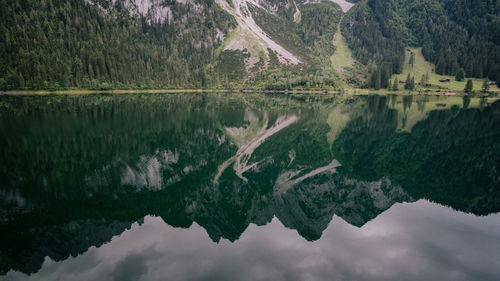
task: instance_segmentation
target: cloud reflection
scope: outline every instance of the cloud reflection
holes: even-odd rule
[[[351,225],[338,217],[334,218],[320,240],[313,242],[306,241],[295,230],[287,229],[275,218],[265,226],[250,225],[238,241],[232,243],[224,239],[217,243],[212,242],[203,228],[194,223],[189,229],[176,229],[166,224],[158,217],[146,217],[142,225],[136,224],[119,236],[114,237],[111,242],[99,248],[92,247],[82,255],[57,263],[47,259],[38,273],[30,276],[11,271],[5,276],[7,280],[250,280],[498,280],[500,276],[500,214],[483,217],[457,212],[447,207],[421,200],[415,203],[396,204],[386,212],[360,228]]]

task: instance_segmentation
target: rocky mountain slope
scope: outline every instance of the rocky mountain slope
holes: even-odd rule
[[[293,88],[338,88],[346,86],[383,88],[388,86],[387,79],[396,73],[401,73],[405,55],[405,46],[422,47],[423,56],[435,65],[435,73],[453,75],[463,68],[467,76],[500,80],[500,41],[498,34],[500,18],[498,1],[465,1],[429,0],[417,2],[406,0],[366,0],[349,2],[345,0],[79,0],[8,1],[2,0],[1,5],[0,29],[5,36],[0,43],[0,89],[119,88]],[[353,52],[346,65],[338,65]]]

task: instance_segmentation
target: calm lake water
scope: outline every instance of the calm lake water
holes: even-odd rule
[[[334,97],[245,94],[135,94],[131,95],[36,96],[0,96],[0,279],[7,280],[500,280],[500,101],[456,97],[406,96]]]

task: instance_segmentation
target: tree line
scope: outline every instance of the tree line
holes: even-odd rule
[[[53,89],[73,87],[80,88],[141,88],[202,87],[212,84],[217,84],[220,78],[211,68],[217,67],[214,57],[216,49],[220,43],[216,38],[217,29],[226,32],[236,24],[232,18],[221,10],[213,1],[197,1],[202,9],[195,9],[188,5],[180,4],[173,1],[169,7],[178,18],[173,18],[171,25],[167,21],[155,22],[144,16],[131,14],[118,1],[108,10],[108,14],[82,0],[69,1],[65,0],[0,0],[0,30],[2,37],[0,44],[0,88],[5,89],[31,88],[36,89]],[[190,19],[183,21],[184,16]]]
[[[369,67],[368,86],[374,88],[385,88],[390,87],[386,78],[395,73],[401,73],[405,55],[404,46],[422,46],[422,53],[426,59],[436,65],[435,73],[446,75],[456,75],[463,70],[465,77],[487,78],[500,84],[500,13],[500,2],[492,0],[483,1],[477,0],[470,1],[432,0],[413,1],[407,0],[370,0],[357,4],[346,16],[342,24],[343,33],[356,58]]]

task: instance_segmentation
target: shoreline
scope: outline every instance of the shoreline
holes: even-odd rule
[[[388,91],[364,89],[329,90],[324,89],[318,90],[270,90],[248,89],[138,89],[120,90],[116,89],[112,90],[97,90],[75,89],[69,90],[58,90],[54,91],[40,90],[18,90],[0,91],[0,96],[5,95],[80,95],[103,94],[140,94],[149,93],[153,94],[170,93],[219,93],[223,92],[230,93],[265,93],[269,94],[273,93],[280,94],[324,94],[343,94],[366,95],[384,95],[388,94],[405,95],[421,95],[444,96],[466,96],[466,92],[460,91],[453,92],[451,91],[430,91],[426,92],[406,91]],[[499,92],[492,91],[488,94],[477,92],[472,96],[478,97],[483,96],[491,96],[491,94],[499,94]]]

